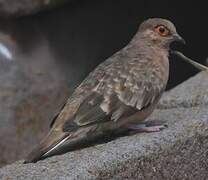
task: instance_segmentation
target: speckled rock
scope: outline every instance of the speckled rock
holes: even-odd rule
[[[158,106],[159,109],[163,109],[180,107],[184,107],[189,108],[187,107],[201,106],[208,105],[208,73],[206,72],[201,72],[195,76],[186,81],[186,82],[179,85],[164,94],[163,97],[159,103]]]
[[[208,175],[208,112],[206,103],[199,103],[191,108],[191,104],[185,107],[179,103],[169,108],[157,109],[148,120],[160,120],[164,121],[168,124],[168,128],[158,133],[144,133],[121,137],[106,143],[100,144],[83,149],[67,153],[59,156],[55,156],[33,164],[22,164],[22,161],[3,167],[0,171],[0,179],[207,179]],[[179,87],[181,92],[178,98],[186,101],[187,96],[192,99],[199,96],[194,93],[190,93],[189,96],[182,92],[192,87],[196,86],[200,89],[199,93],[205,93],[208,87],[202,83],[198,84],[199,81],[204,82],[203,78],[207,79],[206,74],[201,73],[181,85],[170,92],[170,96],[173,96],[174,90],[177,95]]]
[[[39,162],[35,164],[30,164],[24,165],[20,162],[4,167],[0,170],[0,179],[84,179],[148,179],[181,179],[185,178],[192,179],[205,179],[208,175],[208,156],[207,152],[208,144],[208,114],[207,107],[202,108],[199,107],[195,108],[183,108],[167,110],[156,110],[152,118],[166,120],[169,126],[169,128],[158,133],[144,134],[138,134],[131,136],[122,137],[110,142],[91,147],[59,156],[55,156]]]

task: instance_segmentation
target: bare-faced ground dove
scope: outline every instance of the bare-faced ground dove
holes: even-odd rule
[[[170,21],[159,18],[153,18],[145,21],[141,24],[136,34],[128,45],[102,63],[92,72],[88,76],[75,90],[68,100],[63,108],[53,122],[49,133],[31,153],[30,153],[24,162],[35,162],[45,157],[53,155],[67,147],[71,148],[88,140],[101,137],[106,134],[110,134],[120,130],[133,129],[137,131],[154,132],[163,129],[163,125],[152,126],[150,127],[145,126],[144,120],[151,114],[166,87],[169,75],[169,45],[174,41],[185,41],[177,34],[175,26]]]

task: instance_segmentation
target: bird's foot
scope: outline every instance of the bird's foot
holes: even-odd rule
[[[150,125],[149,123],[145,124],[145,123],[143,124],[136,124],[130,125],[129,124],[128,129],[141,133],[142,132],[148,132],[146,133],[154,132],[158,132],[168,127],[166,124],[156,125]]]

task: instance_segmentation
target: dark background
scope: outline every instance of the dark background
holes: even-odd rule
[[[151,17],[160,17],[169,19],[175,24],[179,33],[187,42],[187,46],[177,45],[173,46],[195,60],[204,63],[208,54],[206,45],[208,28],[207,23],[208,12],[206,8],[206,3],[194,1],[175,1],[131,0],[103,1],[89,0],[77,0],[64,5],[64,6],[28,17],[23,17],[16,20],[12,25],[13,32],[18,39],[19,45],[23,50],[32,51],[34,46],[38,46],[38,39],[40,34],[46,38],[50,45],[51,50],[56,59],[60,63],[64,63],[67,73],[67,78],[70,82],[70,86],[78,83],[98,64],[126,45],[137,30],[140,23],[144,20]],[[193,68],[180,60],[181,59],[171,57],[171,69],[170,80],[168,85],[168,89],[183,81],[198,71]],[[73,80],[70,80],[72,76],[73,74]]]
[[[4,43],[11,51],[13,55],[13,61],[7,61],[0,56],[0,137],[0,165],[13,162],[18,159],[22,159],[45,135],[48,131],[51,119],[55,113],[77,85],[84,79],[89,72],[101,62],[126,45],[136,32],[140,23],[144,20],[150,17],[160,17],[169,19],[176,25],[178,32],[187,42],[186,46],[175,44],[173,48],[181,51],[189,57],[204,64],[208,55],[207,48],[207,34],[208,30],[207,21],[208,14],[206,1],[196,1],[126,0],[76,0],[60,7],[29,16],[13,19],[0,19],[0,43]],[[168,89],[175,86],[188,78],[198,72],[190,65],[180,59],[175,57],[170,57],[170,79],[168,85]]]
[[[61,61],[66,64],[66,68],[70,71],[70,67],[73,66],[73,73],[68,72],[68,79],[70,79],[72,74],[75,75],[78,81],[84,78],[88,72],[92,69],[99,63],[127,44],[136,31],[140,23],[144,20],[150,17],[160,17],[169,19],[175,24],[179,33],[183,36],[187,43],[187,46],[177,45],[173,46],[198,62],[204,63],[208,55],[206,42],[208,29],[207,22],[208,13],[205,2],[189,1],[173,1],[133,0],[122,0],[112,1],[108,0],[104,1],[88,0],[79,0],[64,6],[55,11],[53,10],[47,12],[41,13],[37,16],[29,17],[28,21],[34,21],[38,29],[47,37],[54,54],[57,58],[58,61]],[[171,57],[171,69],[170,80],[168,85],[168,89],[183,81],[197,72],[194,68],[180,60],[181,59]],[[28,18],[21,18],[20,21],[27,23],[25,19]],[[28,38],[29,43],[36,40]]]

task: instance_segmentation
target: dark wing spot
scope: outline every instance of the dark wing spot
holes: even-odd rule
[[[72,131],[76,131],[79,127],[73,120],[69,120],[64,124],[63,129],[64,132]]]

